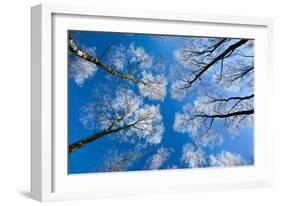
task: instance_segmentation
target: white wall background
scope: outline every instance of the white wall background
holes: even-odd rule
[[[1,97],[0,102],[0,174],[0,205],[31,205],[38,205],[39,203],[29,198],[29,179],[30,163],[29,159],[30,141],[30,38],[30,6],[46,1],[26,0],[2,0],[0,8],[1,21],[0,44],[0,93]],[[68,205],[146,205],[229,205],[281,205],[281,186],[280,182],[281,166],[281,136],[278,130],[281,112],[280,106],[281,86],[280,58],[281,36],[281,17],[279,0],[262,0],[258,1],[236,0],[229,1],[223,0],[171,0],[167,1],[163,0],[67,0],[53,0],[48,2],[82,4],[96,6],[105,6],[117,9],[121,7],[130,9],[189,12],[196,13],[241,15],[246,16],[262,16],[275,18],[275,29],[274,33],[275,37],[275,75],[276,91],[280,93],[276,99],[275,107],[276,115],[273,121],[273,127],[276,131],[275,146],[275,167],[276,187],[269,189],[251,189],[235,191],[223,191],[170,195],[163,195],[93,200],[88,200],[69,202],[47,203],[47,205],[51,204]]]

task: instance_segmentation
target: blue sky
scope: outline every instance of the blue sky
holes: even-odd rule
[[[181,158],[184,145],[190,143],[197,148],[189,133],[176,132],[174,128],[175,113],[180,112],[184,104],[192,103],[197,96],[193,94],[180,101],[171,97],[170,90],[172,80],[169,80],[170,68],[177,63],[173,54],[173,52],[181,47],[187,39],[183,37],[172,36],[168,38],[145,34],[136,34],[136,35],[116,33],[85,31],[71,31],[71,35],[79,45],[83,48],[95,47],[95,52],[96,56],[100,56],[107,47],[113,42],[121,43],[127,45],[134,42],[136,46],[144,48],[147,53],[156,56],[160,56],[165,59],[165,64],[163,72],[167,79],[167,94],[164,101],[154,100],[144,97],[144,104],[159,104],[163,123],[165,129],[160,143],[155,145],[149,145],[141,150],[142,155],[127,166],[125,170],[129,171],[146,170],[150,160],[157,152],[162,147],[168,149],[170,155],[161,165],[160,169],[165,169],[174,166],[178,168],[186,168],[189,166],[180,160]],[[68,170],[68,174],[102,172],[106,164],[109,159],[117,156],[126,154],[135,150],[136,144],[127,143],[121,141],[113,134],[101,138],[70,154],[69,153]],[[93,130],[84,127],[79,120],[81,113],[81,108],[90,102],[95,101],[95,95],[94,90],[104,91],[100,88],[105,87],[110,83],[107,79],[108,74],[97,66],[95,74],[84,80],[83,86],[77,84],[70,74],[68,78],[68,140],[70,144],[93,134]],[[241,155],[246,164],[252,164],[254,145],[253,128],[249,127],[241,130],[239,134],[234,137],[236,138],[231,138],[227,131],[220,130],[224,140],[223,144],[212,148],[206,147],[202,148],[207,156],[220,154],[223,151],[229,151],[233,153]],[[76,58],[71,52],[68,53],[69,67]],[[140,94],[137,87],[131,87],[136,94]],[[117,83],[122,80],[116,80]]]

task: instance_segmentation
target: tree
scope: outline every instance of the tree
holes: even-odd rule
[[[107,152],[107,156],[104,162],[104,165],[103,168],[99,171],[104,172],[111,172],[124,171],[128,169],[132,164],[144,155],[145,151],[144,149],[134,148],[134,150],[126,152],[119,152],[116,150]]]
[[[181,161],[185,163],[191,168],[202,167],[206,166],[207,162],[206,163],[205,153],[201,147],[197,147],[199,148],[195,150],[194,146],[191,144],[187,144],[183,146],[182,157],[181,156]]]
[[[181,161],[187,164],[190,168],[207,167],[207,166],[214,167],[238,166],[244,165],[246,161],[242,158],[240,154],[238,154],[228,151],[223,150],[218,154],[214,155],[214,154],[207,156],[201,147],[196,148],[190,143],[183,146]]]
[[[187,91],[197,83],[203,81],[203,77],[211,70],[215,70],[212,74],[213,80],[215,80],[219,83],[234,84],[242,80],[246,81],[247,78],[252,75],[254,69],[253,56],[253,41],[244,39],[238,40],[226,38],[199,38],[192,38],[181,48],[175,51],[174,54],[180,65],[185,68],[185,71],[173,71],[176,82],[172,86],[172,95],[176,98],[180,99],[185,96]]]
[[[213,147],[216,145],[220,145],[223,141],[221,133],[222,133],[222,128],[226,128],[231,135],[235,136],[243,128],[252,126],[254,109],[253,106],[253,95],[240,97],[216,98],[205,95],[196,99],[193,104],[187,104],[183,109],[181,113],[176,113],[174,126],[175,130],[183,133],[188,132],[190,133],[195,143],[201,146],[208,146]]]
[[[189,132],[197,145],[204,146],[211,146],[220,145],[223,140],[220,129],[226,127],[232,135],[236,135],[242,128],[252,126],[254,110],[253,103],[254,98],[253,87],[253,73],[254,69],[253,52],[253,41],[244,39],[214,38],[196,38],[190,40],[187,44],[175,52],[175,57],[181,66],[173,70],[173,77],[175,81],[172,86],[172,96],[177,99],[182,99],[188,94],[193,94],[195,97],[193,104],[188,104],[183,107],[182,112],[176,113],[174,126],[175,130],[183,133]]]
[[[104,50],[99,58],[96,56],[95,52],[90,52],[85,49],[79,48],[70,35],[69,40],[69,51],[77,57],[76,61],[80,61],[82,59],[87,62],[88,64],[84,63],[88,69],[84,69],[81,71],[85,71],[86,77],[92,76],[97,67],[101,69],[109,74],[114,77],[122,79],[134,84],[137,84],[142,95],[151,99],[162,100],[166,97],[166,87],[167,83],[165,78],[163,74],[159,74],[159,71],[163,65],[161,62],[161,58],[156,59],[151,56],[146,52],[144,48],[138,47],[133,43],[130,44],[126,47],[121,44],[117,45],[113,43]],[[80,68],[73,68],[72,63],[71,65],[72,70],[76,71]],[[89,66],[89,63],[96,67],[93,68]]]
[[[236,154],[228,151],[222,151],[220,154],[216,155],[210,155],[210,166],[213,167],[217,167],[234,166],[240,166],[245,164],[245,160],[242,158],[240,154]]]
[[[99,96],[99,93],[96,94],[96,101],[90,103],[83,107],[80,120],[84,126],[94,131],[93,134],[76,142],[69,145],[69,153],[83,147],[88,144],[101,138],[113,134],[118,135],[124,141],[131,141],[136,138],[144,139],[148,144],[156,144],[160,143],[164,129],[162,122],[162,117],[160,113],[159,105],[148,105],[144,104],[142,98],[134,94],[132,90],[124,88],[117,90],[113,99],[112,96],[108,95]]]
[[[166,148],[162,147],[161,147],[155,152],[157,153],[152,156],[151,157],[148,161],[148,169],[153,170],[160,169],[167,160],[171,154],[171,149]]]

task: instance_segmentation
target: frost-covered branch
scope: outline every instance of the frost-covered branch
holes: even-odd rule
[[[145,153],[144,149],[142,149],[134,148],[134,150],[127,152],[120,152],[117,150],[113,150],[108,151],[104,161],[104,163],[103,167],[99,169],[99,172],[109,172],[126,171],[131,165],[145,154]]]
[[[242,158],[240,154],[233,153],[228,151],[222,151],[220,154],[216,155],[210,155],[210,166],[213,167],[219,167],[236,166],[241,166],[245,164],[245,160]]]
[[[201,147],[197,147],[199,148],[197,149],[196,150],[192,144],[187,144],[183,146],[182,156],[181,157],[181,161],[185,163],[191,168],[203,167],[206,166],[207,162],[206,161],[205,153]]]
[[[135,138],[139,138],[143,139],[150,144],[156,144],[160,143],[164,129],[162,122],[162,117],[160,113],[159,105],[146,105],[139,96],[135,95],[133,91],[128,89],[120,89],[115,94],[115,98],[105,95],[101,97],[96,97],[97,101],[90,103],[83,107],[80,120],[83,125],[94,132],[91,136],[82,139],[69,145],[69,153],[70,153],[98,139],[114,133],[122,136],[123,140]]]
[[[247,77],[252,76],[252,72],[254,68],[252,49],[249,45],[251,44],[252,40],[243,39],[237,40],[226,38],[194,38],[186,43],[183,47],[174,52],[175,59],[176,59],[181,67],[179,71],[172,70],[173,74],[172,92],[172,96],[177,99],[180,99],[186,96],[188,90],[195,86],[196,83],[204,79],[210,82],[210,75],[213,76],[214,82],[221,84],[226,88],[240,87],[244,81],[252,82]]]
[[[216,145],[220,145],[223,140],[218,129],[223,126],[233,135],[238,134],[241,128],[248,127],[252,125],[252,120],[254,112],[253,103],[254,95],[242,96],[235,96],[226,98],[215,96],[217,97],[206,96],[199,97],[191,104],[186,105],[181,113],[176,113],[175,118],[174,129],[179,132],[186,133],[188,132],[192,137],[194,139],[195,143],[201,146],[208,146],[212,147]]]
[[[163,167],[163,165],[167,160],[171,154],[171,150],[167,148],[161,147],[160,147],[152,157],[151,155],[151,157],[148,161],[148,169],[153,170],[159,169]]]
[[[97,58],[96,55],[90,53],[80,48],[70,36],[69,38],[69,49],[75,56],[80,58],[87,62],[92,64],[101,69],[105,71],[109,74],[118,78],[126,80],[139,86],[140,91],[142,95],[148,97],[152,99],[161,100],[165,99],[166,93],[166,87],[167,83],[165,77],[161,74],[157,74],[158,70],[158,67],[160,67],[160,61],[154,61],[153,57],[146,53],[143,47],[136,47],[134,43],[131,43],[127,48],[121,44],[117,45],[111,45],[102,53],[101,58]],[[75,71],[79,74],[79,68],[77,67]],[[102,61],[103,57],[106,57],[106,60]],[[83,71],[83,68],[80,69]]]

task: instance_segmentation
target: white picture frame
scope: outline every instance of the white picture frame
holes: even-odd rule
[[[32,125],[31,134],[31,198],[41,201],[67,200],[142,194],[200,191],[207,191],[217,189],[233,189],[253,187],[268,187],[273,185],[273,134],[270,130],[269,119],[273,115],[269,109],[273,98],[271,93],[273,85],[271,80],[273,76],[273,21],[267,18],[227,16],[178,13],[164,13],[156,12],[106,9],[89,7],[51,4],[43,4],[32,7],[31,12],[31,40],[32,58],[31,62],[32,80],[31,92],[32,96],[31,105],[32,110],[31,121]],[[126,172],[85,175],[67,175],[67,156],[66,117],[67,77],[66,73],[67,57],[67,41],[63,39],[68,29],[92,30],[94,26],[98,30],[149,33],[187,34],[192,35],[224,36],[246,38],[253,38],[257,39],[255,71],[255,165],[251,167],[170,170],[165,171]],[[186,30],[185,24],[193,29]],[[156,30],[155,24],[159,25]]]

